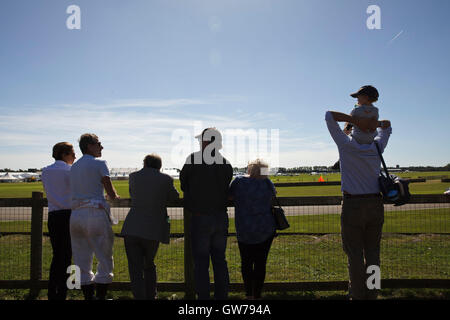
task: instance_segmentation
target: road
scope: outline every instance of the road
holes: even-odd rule
[[[325,214],[340,214],[341,210],[341,205],[328,205],[322,206],[288,206],[284,207],[286,216],[320,215]],[[0,207],[0,221],[31,221],[31,207]],[[392,205],[385,205],[385,212],[394,211],[420,210],[425,209],[437,209],[450,208],[450,203],[428,203],[426,204],[407,204],[400,207],[395,207]],[[168,208],[168,213],[171,219],[176,220],[183,218],[183,208]],[[130,208],[112,208],[112,213],[121,220],[124,220]],[[234,208],[231,206],[228,210],[228,214],[230,218],[234,218]],[[44,221],[47,221],[48,213],[47,208],[44,208]]]

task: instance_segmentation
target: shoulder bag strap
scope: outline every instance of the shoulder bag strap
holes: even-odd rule
[[[374,141],[375,144],[377,149],[378,154],[380,158],[385,172],[388,179],[390,179],[390,176],[386,165],[380,149],[379,145],[377,141]]]
[[[279,201],[272,189],[272,184],[271,186],[270,181],[267,177],[266,183],[268,186],[272,194],[272,195],[276,202],[279,208],[281,208],[280,203],[279,205]]]

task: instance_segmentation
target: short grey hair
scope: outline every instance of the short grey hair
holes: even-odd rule
[[[268,163],[263,160],[259,158],[248,163],[247,172],[252,178],[267,178],[269,175],[269,169],[268,171],[269,166]]]
[[[95,144],[99,142],[99,139],[97,135],[90,133],[86,133],[82,135],[78,141],[79,141],[79,146],[82,153],[84,154],[88,152],[88,145],[91,144]]]

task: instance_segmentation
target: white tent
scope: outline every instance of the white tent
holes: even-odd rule
[[[0,176],[0,182],[17,182],[21,180],[17,178],[12,175],[8,172],[8,173],[4,174],[6,175]]]

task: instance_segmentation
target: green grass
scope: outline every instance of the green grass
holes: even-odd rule
[[[318,281],[338,281],[348,279],[346,257],[342,249],[341,238],[339,234],[329,234],[321,236],[304,235],[286,236],[279,236],[275,238],[268,260],[266,281],[279,282]],[[412,236],[385,234],[381,243],[381,273],[383,278],[419,279],[423,278],[446,279],[450,278],[450,235],[416,235]],[[0,280],[26,280],[29,276],[29,236],[14,235],[0,237]],[[183,255],[184,239],[173,239],[169,245],[161,245],[155,262],[158,270],[158,282],[183,282],[184,277],[183,264]],[[129,281],[127,262],[122,238],[116,238],[114,246],[114,281]],[[242,282],[240,270],[240,258],[236,238],[230,236],[226,252],[231,282]],[[48,279],[48,275],[51,256],[51,248],[49,238],[44,236],[43,245],[43,279]]]
[[[278,196],[283,197],[308,196],[334,196],[341,195],[341,186],[310,186],[308,187],[293,187],[277,188]],[[43,187],[41,182],[34,182],[30,183],[0,183],[0,198],[24,198],[31,197],[32,191],[39,191],[43,192]],[[440,178],[435,180],[429,180],[425,183],[414,183],[410,184],[410,190],[412,194],[441,194],[450,187],[450,183],[441,183]],[[316,181],[321,176],[317,175],[301,174],[294,176],[272,176],[271,179],[274,183],[299,182],[307,182]],[[119,181],[115,180],[113,183],[117,191],[122,198],[129,198],[128,181],[124,180]],[[409,172],[398,175],[410,178],[416,178],[420,176],[435,176],[450,175],[450,172]],[[322,176],[325,180],[332,181],[340,181],[340,173],[335,173]],[[179,180],[175,180],[174,185],[180,193],[181,198],[183,195],[180,186]]]

